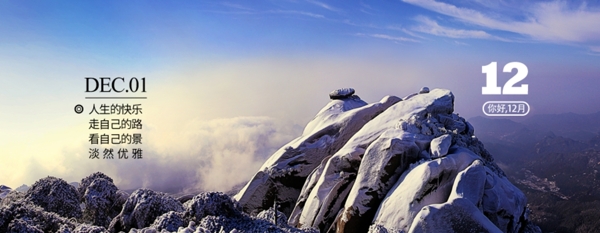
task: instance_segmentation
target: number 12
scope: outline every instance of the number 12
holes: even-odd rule
[[[508,73],[512,72],[513,69],[517,69],[517,73],[505,83],[503,89],[500,88],[497,83],[497,62],[491,62],[491,63],[482,67],[482,73],[486,73],[486,86],[482,87],[482,95],[528,95],[528,84],[522,84],[518,87],[513,86],[517,83],[525,79],[528,73],[528,69],[526,65],[520,62],[511,62],[505,65],[502,72]]]

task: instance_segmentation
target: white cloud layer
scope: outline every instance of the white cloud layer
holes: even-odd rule
[[[268,117],[235,117],[205,121],[196,120],[173,132],[155,130],[148,124],[142,134],[142,159],[131,159],[132,148],[128,149],[129,159],[119,159],[116,151],[112,160],[103,159],[102,146],[100,146],[100,159],[94,160],[88,158],[89,143],[82,143],[62,150],[61,154],[51,156],[51,160],[47,160],[40,154],[33,155],[23,164],[14,164],[22,168],[18,171],[21,180],[36,180],[49,175],[62,178],[70,182],[79,181],[93,172],[100,171],[112,177],[120,189],[133,189],[143,187],[166,192],[181,192],[187,190],[205,190],[228,191],[234,186],[249,180],[267,158],[277,149],[301,133],[301,127]],[[130,146],[113,146],[108,148],[126,148]],[[74,139],[77,135],[66,135]],[[171,143],[160,143],[166,140]]]
[[[416,5],[447,16],[453,17],[469,24],[480,26],[494,30],[498,30],[515,33],[530,37],[535,40],[558,43],[577,43],[596,44],[600,43],[600,10],[590,8],[586,4],[582,4],[578,7],[572,7],[564,1],[538,2],[527,6],[522,7],[523,12],[520,12],[525,20],[516,20],[507,18],[493,18],[479,11],[442,2],[433,0],[403,0],[404,2]],[[421,31],[428,31],[435,30],[435,25],[430,25],[426,24],[430,29],[420,28]],[[456,33],[442,33],[438,32],[438,35],[451,37],[456,35]]]
[[[307,0],[308,3],[315,5],[330,11],[337,12],[341,12],[341,10],[337,8],[331,6],[325,3],[319,1],[311,0]]]
[[[388,40],[396,42],[420,42],[414,39],[403,37],[398,37],[385,34],[371,34],[357,33],[354,35],[359,36],[370,37],[375,38]]]
[[[415,19],[423,24],[413,28],[413,30],[438,36],[441,36],[453,38],[471,38],[486,39],[490,39],[494,38],[493,36],[484,31],[478,30],[471,30],[457,29],[440,26],[437,22],[427,17],[423,16],[420,16]]]

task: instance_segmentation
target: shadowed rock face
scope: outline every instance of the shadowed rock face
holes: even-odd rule
[[[417,93],[409,95],[402,101],[396,97],[387,97],[378,103],[350,108],[344,108],[344,101],[353,101],[354,90],[339,89],[331,93],[335,97],[307,126],[302,136],[292,142],[273,155],[256,175],[236,197],[247,211],[255,212],[270,208],[275,198],[282,201],[285,215],[293,207],[287,223],[294,227],[316,227],[322,232],[458,232],[473,231],[502,232],[535,232],[540,229],[529,223],[525,195],[507,180],[503,172],[494,162],[493,158],[475,136],[475,131],[472,125],[454,113],[454,95],[448,90],[424,88]],[[298,161],[310,161],[298,166]]]

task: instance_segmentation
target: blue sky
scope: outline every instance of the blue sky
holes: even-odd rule
[[[378,101],[385,95],[405,96],[424,87],[451,89],[456,97],[456,112],[467,118],[482,115],[481,108],[484,102],[496,100],[523,100],[532,105],[530,114],[589,113],[600,111],[597,101],[600,97],[600,3],[596,1],[499,1],[465,0],[452,1],[430,0],[360,1],[269,0],[261,1],[0,1],[0,110],[0,120],[7,123],[0,125],[0,146],[5,149],[0,156],[13,166],[0,165],[0,182],[12,186],[29,183],[49,174],[76,180],[97,170],[119,177],[125,170],[110,162],[90,163],[86,156],[87,116],[74,114],[73,106],[80,103],[89,108],[94,102],[85,99],[85,77],[146,77],[148,93],[144,118],[149,159],[129,166],[142,171],[168,170],[184,162],[193,164],[200,157],[216,175],[232,169],[242,170],[251,175],[267,154],[288,140],[298,136],[302,128],[328,101],[327,94],[332,90],[343,87],[354,87],[361,98],[368,102]],[[480,68],[493,61],[499,62],[498,83],[505,83],[513,74],[499,72],[505,63],[517,61],[527,65],[530,74],[521,82],[529,85],[529,94],[525,96],[492,96],[480,94],[486,79]],[[248,153],[249,168],[232,167],[222,160],[232,153],[213,156],[219,147],[199,147],[197,141],[179,139],[180,135],[212,142],[225,148],[236,148],[236,153]],[[212,182],[193,168],[164,176],[191,176],[203,181],[197,186],[207,189],[225,189],[242,180],[224,175],[225,179]],[[161,186],[148,177],[133,181],[122,179],[120,184],[127,187],[139,184]],[[255,137],[269,131],[273,139],[262,145]],[[233,142],[215,136],[234,132],[240,135]],[[259,124],[264,131],[249,130]]]

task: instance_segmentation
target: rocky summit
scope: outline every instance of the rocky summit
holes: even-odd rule
[[[112,178],[100,172],[94,173],[76,183],[68,183],[60,178],[48,177],[40,179],[29,188],[25,186],[14,189],[0,185],[0,232],[58,232],[62,233],[105,232],[198,232],[248,233],[261,232],[309,233],[324,232],[369,232],[378,233],[425,232],[540,232],[540,228],[531,223],[525,195],[511,183],[476,136],[476,130],[471,124],[454,112],[454,96],[449,90],[424,88],[403,98],[388,96],[370,104],[360,99],[352,88],[336,89],[329,94],[330,100],[307,125],[301,135],[276,151],[242,189],[234,197],[218,192],[195,193],[178,198],[148,189],[139,189],[129,193],[118,189]]]
[[[294,227],[312,227],[324,232],[539,232],[539,228],[529,221],[526,196],[511,183],[476,136],[474,127],[454,111],[454,95],[449,90],[424,88],[403,98],[388,95],[378,102],[369,104],[360,99],[351,87],[332,91],[329,96],[331,100],[308,124],[301,135],[274,153],[235,197],[245,212],[255,214],[267,210],[276,203],[282,213],[288,216],[288,225]]]

